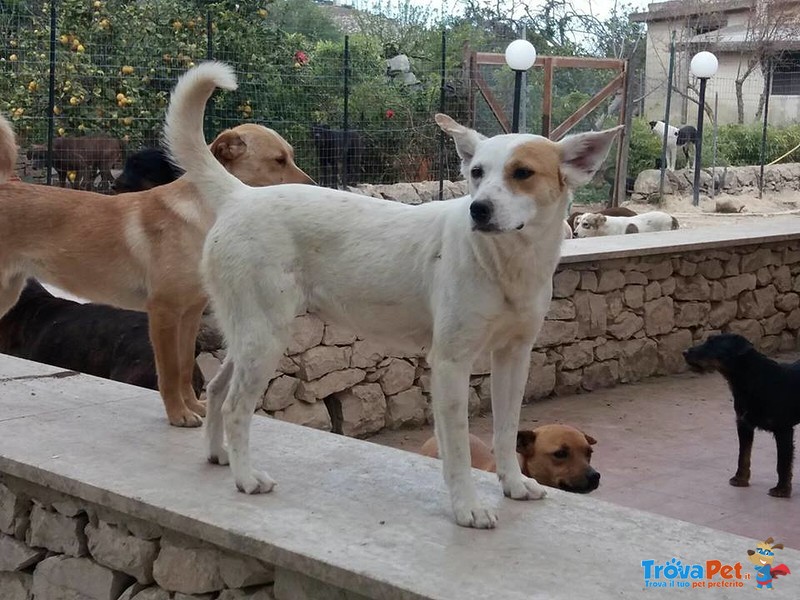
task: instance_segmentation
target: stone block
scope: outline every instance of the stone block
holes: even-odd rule
[[[584,389],[590,391],[602,388],[611,387],[617,383],[619,374],[619,367],[616,360],[608,360],[610,361],[596,362],[584,368],[581,384]]]
[[[658,370],[658,345],[654,340],[645,338],[622,341],[620,342],[621,348],[618,360],[620,381],[625,382],[637,381],[653,375]]]
[[[22,539],[28,527],[31,507],[31,502],[29,498],[22,494],[17,494],[0,481],[0,532]]]
[[[637,331],[641,330],[645,320],[631,311],[624,311],[608,326],[607,330],[610,335],[619,340],[627,339],[633,336]]]
[[[725,289],[720,281],[710,281],[709,286],[710,290],[709,299],[714,302],[718,302],[725,299]]]
[[[627,307],[634,309],[638,309],[643,307],[645,298],[645,290],[644,286],[638,285],[629,285],[624,288],[623,294],[624,302]]]
[[[556,383],[554,389],[554,393],[559,396],[571,395],[580,391],[583,374],[581,369],[577,369],[575,370],[561,370],[556,373]]]
[[[615,290],[605,293],[604,295],[606,299],[607,311],[607,320],[613,322],[622,312],[624,308],[623,292],[620,290]]]
[[[85,555],[87,551],[86,538],[84,531],[88,519],[85,514],[74,517],[67,517],[56,512],[46,510],[38,505],[34,505],[31,513],[31,517],[28,544],[32,546],[46,548],[54,552],[70,556],[77,557]]]
[[[650,281],[667,279],[666,278],[671,276],[673,272],[673,267],[672,262],[668,259],[663,259],[655,258],[653,259],[649,259],[655,262],[648,261],[650,265],[647,274]]]
[[[162,588],[171,592],[180,592],[186,594],[200,594],[222,590],[226,586],[220,571],[221,552],[216,548],[198,541],[169,536],[162,538],[161,549],[153,567],[153,575],[157,584]]]
[[[398,358],[391,358],[388,365],[383,372],[379,380],[381,386],[385,395],[393,395],[408,389],[413,385],[416,374],[416,370],[414,366],[405,360]]]
[[[546,318],[552,320],[571,320],[575,318],[576,314],[574,303],[569,299],[552,299],[549,310]]]
[[[342,434],[352,437],[359,437],[377,432],[385,426],[387,406],[386,399],[380,385],[376,383],[367,383],[354,386],[349,390],[334,395],[340,404],[342,412]]]
[[[652,336],[670,332],[674,327],[674,316],[673,301],[671,297],[664,296],[645,303],[644,310],[645,330],[648,336]]]
[[[0,533],[0,571],[20,571],[26,569],[42,560],[46,554],[45,550],[38,548],[32,548],[21,541],[11,536]]]
[[[758,345],[763,334],[763,330],[760,323],[756,320],[752,319],[743,319],[730,322],[727,327],[727,331],[731,333],[735,333],[743,336],[750,340],[754,345]]]
[[[634,270],[629,270],[624,272],[625,278],[625,285],[637,285],[646,286],[648,282],[647,276],[643,272]]]
[[[139,539],[131,535],[125,530],[101,521],[96,526],[90,523],[85,528],[89,551],[94,560],[102,565],[135,577],[138,583],[148,584],[153,582],[153,564],[158,554],[159,548],[158,542]]]
[[[299,368],[298,375],[303,379],[307,381],[312,381],[330,373],[348,368],[350,365],[352,350],[350,347],[330,346],[317,346],[307,350],[295,358]]]
[[[536,364],[532,361],[529,371],[524,393],[524,400],[545,398],[553,392],[556,382],[556,368],[555,364]]]
[[[673,299],[686,301],[693,300],[705,301],[710,299],[710,287],[707,280],[701,274],[689,277],[681,277],[676,280],[676,286],[673,295]]]
[[[316,315],[305,314],[295,318],[292,326],[290,343],[286,352],[290,355],[298,354],[320,344],[323,338],[325,325]]]
[[[220,575],[228,588],[243,588],[272,583],[275,577],[275,568],[249,556],[223,552],[220,559]]]
[[[326,323],[322,343],[324,345],[349,345],[355,342],[357,338],[355,333],[338,325],[334,324]]]
[[[763,320],[762,325],[765,335],[777,335],[786,329],[787,321],[785,313],[779,312]]]
[[[87,558],[78,558],[58,555],[46,559],[39,563],[34,571],[32,589],[34,597],[38,600],[117,600],[124,590],[134,581],[130,576],[104,567]]]
[[[782,294],[777,297],[775,303],[776,308],[785,312],[789,312],[800,306],[800,295],[793,292]]]
[[[567,298],[572,296],[576,290],[581,278],[581,273],[577,271],[569,269],[565,269],[556,272],[553,278],[553,298]]]
[[[559,369],[573,370],[589,364],[593,361],[593,343],[590,341],[582,341],[577,343],[566,345],[561,350],[562,360]]]
[[[363,340],[357,340],[353,345],[350,368],[368,369],[375,367],[386,355],[386,351],[384,347],[371,341]]]
[[[688,302],[674,302],[675,320],[676,327],[695,327],[704,324],[709,317],[710,309],[710,302],[697,302],[692,301]]]
[[[541,348],[570,343],[577,338],[579,327],[579,323],[572,321],[555,321],[545,320],[535,342],[535,348]]]
[[[676,281],[675,277],[668,277],[660,281],[661,292],[663,296],[672,296],[676,289]]]
[[[285,409],[295,402],[295,397],[298,386],[300,382],[297,378],[287,375],[282,375],[272,380],[269,385],[262,404],[263,409],[271,412]]]
[[[398,394],[386,397],[387,410],[386,413],[386,426],[392,429],[395,429],[406,426],[416,426],[424,424],[426,420],[426,413],[427,399],[419,387],[415,386]]]
[[[769,248],[760,248],[752,252],[746,252],[741,255],[741,273],[750,273],[756,271],[761,268],[775,263],[775,259],[772,252]]]
[[[306,402],[312,403],[349,388],[364,380],[366,376],[366,372],[360,369],[351,368],[330,373],[316,380],[310,382],[300,381],[297,387],[296,394],[297,398]]]
[[[600,270],[599,275],[598,284],[596,292],[603,293],[623,288],[625,284],[625,277],[621,270]]]
[[[237,589],[227,589],[222,591],[216,600],[275,600],[275,597],[272,592],[274,587],[270,586],[264,586],[262,587],[248,588],[247,590]]]
[[[579,289],[593,292],[597,292],[598,280],[597,275],[595,271],[581,271],[580,275],[581,275],[579,286]]]
[[[276,411],[273,416],[277,419],[325,431],[331,431],[332,425],[329,411],[323,401],[318,401],[310,404],[306,402],[296,402],[285,409],[281,411]]]
[[[661,290],[661,286],[657,281],[653,281],[646,285],[644,291],[644,300],[647,301],[653,300],[660,297],[662,295]]]
[[[369,600],[368,598],[359,594],[335,587],[297,572],[281,568],[277,568],[273,593],[276,600]]]
[[[578,326],[577,335],[579,339],[594,337],[605,334],[607,327],[607,307],[604,296],[590,292],[579,291],[574,294],[574,301],[576,308],[576,318]]]
[[[705,260],[697,264],[698,274],[709,280],[714,280],[723,277],[724,273],[724,269],[720,260],[716,259],[708,259],[710,260]]]
[[[725,292],[725,299],[736,299],[743,292],[747,290],[756,290],[757,281],[754,273],[746,273],[723,279],[722,282]]]
[[[18,572],[0,572],[0,597],[3,600],[33,600],[32,590],[33,582],[33,578],[31,574]]]
[[[738,303],[734,300],[727,300],[729,301],[716,302],[712,303],[708,316],[708,324],[714,328],[720,328],[736,318],[738,311]]]
[[[686,329],[682,329],[670,334],[664,335],[657,339],[658,344],[659,372],[663,374],[677,373],[685,371],[688,368],[683,357],[683,352],[693,345],[692,333]]]

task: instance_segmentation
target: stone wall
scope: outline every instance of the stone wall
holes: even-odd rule
[[[246,556],[235,554],[209,544],[99,506],[6,476],[0,476],[0,599],[5,600],[229,600],[294,600],[298,596],[273,593],[275,584],[286,586],[285,582],[276,582],[275,567]]]
[[[733,195],[758,192],[760,177],[760,166],[738,166],[736,167],[718,167],[714,170],[713,177],[716,183],[717,191]],[[800,190],[800,163],[784,163],[764,167],[764,190],[768,192]],[[639,201],[654,198],[658,195],[660,176],[660,170],[644,170],[638,175],[634,185],[633,201]],[[669,194],[690,195],[693,189],[694,171],[687,169],[677,171],[666,171],[664,186],[664,194]],[[700,171],[700,186],[702,194],[711,194],[712,170],[707,168]]]
[[[576,393],[686,370],[681,352],[713,332],[728,331],[742,333],[767,353],[796,349],[800,327],[800,240],[686,251],[664,249],[647,257],[634,252],[622,258],[589,261],[586,255],[567,254],[555,275],[552,305],[531,358],[531,370],[525,393],[526,400]],[[430,421],[430,372],[424,358],[395,354],[308,314],[296,319],[293,340],[267,390],[259,412],[284,420],[361,438],[387,428],[419,425]],[[490,409],[489,359],[483,356],[474,367],[469,396],[470,414]],[[206,373],[217,369],[222,351],[200,357]],[[570,242],[587,246],[588,239]],[[636,236],[623,236],[627,244]],[[686,231],[681,235],[703,235]]]

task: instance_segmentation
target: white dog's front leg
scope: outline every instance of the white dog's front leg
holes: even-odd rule
[[[496,512],[480,504],[471,474],[471,460],[469,446],[468,417],[468,397],[471,362],[455,362],[432,358],[432,404],[434,415],[436,436],[443,465],[444,478],[450,494],[456,521],[461,526],[480,528],[493,528],[497,520]]]
[[[494,451],[496,463],[496,471],[505,495],[513,499],[524,500],[542,499],[546,494],[545,489],[534,479],[522,475],[517,457],[516,448],[521,406],[531,358],[532,344],[515,344],[492,352],[491,392],[494,430]]]

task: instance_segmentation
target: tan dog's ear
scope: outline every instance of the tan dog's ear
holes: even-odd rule
[[[230,130],[226,130],[219,135],[211,144],[210,150],[217,160],[223,164],[234,161],[243,155],[247,150],[247,146],[238,133]]]
[[[606,215],[599,214],[597,218],[598,226],[607,222],[607,218]]]
[[[777,543],[772,546],[773,549],[784,549],[784,544],[780,543]]]
[[[627,225],[625,230],[625,234],[634,234],[639,233],[639,230],[636,224],[632,223],[631,223]]]
[[[435,120],[438,126],[446,133],[452,137],[455,143],[457,152],[464,166],[468,165],[474,155],[477,144],[487,137],[473,130],[458,123],[446,114],[438,113],[435,116]]]
[[[561,154],[561,171],[568,185],[572,189],[588,183],[603,163],[613,142],[625,126],[620,125],[614,128],[597,132],[590,132],[569,136],[558,142]]]
[[[536,436],[536,432],[529,430],[518,430],[516,451],[520,454],[526,457],[529,457],[533,456]]]
[[[582,432],[586,440],[590,445],[594,445],[597,444],[597,440],[588,434]]]
[[[747,552],[748,556],[751,556],[755,554],[755,551],[748,549]]]

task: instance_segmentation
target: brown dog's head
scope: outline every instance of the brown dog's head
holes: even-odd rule
[[[211,151],[219,162],[233,175],[248,185],[257,187],[287,183],[296,183],[315,184],[314,180],[299,168],[294,161],[294,152],[292,146],[275,131],[256,124],[244,124],[221,132],[209,147]]]
[[[525,430],[518,431],[517,444],[517,451],[521,457],[523,474],[534,478],[541,484],[571,492],[586,493],[593,491],[599,486],[600,474],[590,464],[592,453],[592,447],[597,441],[592,437],[571,426],[553,424],[539,427],[533,431]]]

